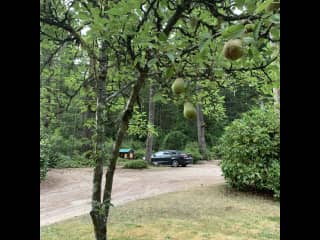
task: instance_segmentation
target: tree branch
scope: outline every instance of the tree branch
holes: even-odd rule
[[[248,19],[253,20],[261,18],[259,17],[261,16],[256,16],[248,14],[234,15],[234,14],[230,16],[225,16],[227,15],[221,14],[217,9],[219,8],[210,0],[202,0],[204,1],[199,1],[201,2],[206,6],[207,6],[209,10],[214,17],[219,17],[223,19],[224,21],[228,21],[228,22],[232,21],[236,21],[244,19]]]
[[[50,18],[40,17],[40,22],[42,22],[51,26],[54,26],[62,29],[68,32],[75,38],[77,42],[81,44],[82,47],[86,50],[87,50],[88,55],[93,59],[97,59],[97,57],[93,50],[89,47],[79,33],[75,31],[73,27],[72,26],[65,23],[57,20],[58,19]]]
[[[185,10],[186,10],[190,7],[192,0],[183,0],[181,4],[177,6],[175,13],[173,15],[168,21],[164,30],[162,31],[168,36],[174,26],[181,16]]]
[[[262,70],[266,68],[268,66],[278,58],[278,55],[266,63],[264,64],[260,64],[260,66],[258,66],[250,68],[235,68],[237,69],[232,68],[232,64],[230,67],[231,68],[225,68],[225,67],[223,68],[226,73],[230,73],[238,71],[244,72],[248,71],[257,70]]]
[[[41,75],[45,67],[51,62],[53,58],[63,46],[64,45],[59,45],[47,59],[41,67],[40,70],[40,75]]]
[[[136,32],[139,32],[141,27],[142,27],[145,21],[147,20],[148,16],[152,9],[154,4],[155,4],[157,0],[153,0],[150,4],[150,5],[146,12],[145,12],[142,10],[144,13],[142,20],[140,21],[136,29]]]

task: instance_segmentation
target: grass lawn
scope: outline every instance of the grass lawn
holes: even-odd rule
[[[113,207],[111,211],[110,222],[108,226],[108,234],[110,240],[216,240],[249,240],[280,239],[280,203],[268,197],[234,191],[224,184],[219,184],[206,187],[195,188],[187,191],[165,194],[155,197],[136,201],[117,207]],[[41,240],[87,240],[94,239],[91,221],[89,215],[86,215],[41,228],[40,232],[41,236]]]

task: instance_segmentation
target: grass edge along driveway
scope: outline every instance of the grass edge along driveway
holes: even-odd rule
[[[270,197],[240,192],[231,189],[224,183],[220,183],[214,185],[203,187],[199,187],[184,191],[164,194],[151,198],[134,201],[121,206],[112,208],[110,216],[110,223],[108,226],[109,238],[113,240],[181,240],[185,239],[196,240],[249,240],[280,239],[280,205],[278,201],[275,201]],[[40,229],[41,240],[85,240],[94,239],[90,217],[85,215],[43,227]]]

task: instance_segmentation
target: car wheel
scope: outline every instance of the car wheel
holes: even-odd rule
[[[173,160],[172,163],[172,167],[178,167],[179,166],[179,162],[177,160]]]

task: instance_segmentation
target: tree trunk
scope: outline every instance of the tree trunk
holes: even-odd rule
[[[275,104],[278,104],[276,105],[280,104],[280,87],[279,89],[275,88],[273,88],[273,91]]]
[[[197,127],[198,145],[199,149],[201,156],[202,154],[202,159],[204,159],[208,160],[209,158],[206,144],[205,135],[205,125],[203,113],[201,104],[197,104],[196,106],[197,118]],[[199,86],[197,84],[196,88],[196,91],[199,91]]]
[[[81,122],[85,123],[89,118],[90,120],[95,118],[95,112],[91,110],[91,107],[89,103],[87,106],[87,110],[83,113],[82,118],[83,116],[83,121]],[[86,139],[91,140],[93,135],[94,135],[94,132],[91,126],[84,126],[83,130],[82,131],[82,137]],[[88,152],[86,151],[92,150],[92,146],[91,142],[87,142],[89,143],[84,143],[81,147],[81,151],[84,152]],[[86,96],[85,99],[86,102],[89,102],[91,97],[90,96]],[[88,155],[92,155],[92,153],[89,154],[85,156],[88,157],[90,156]]]
[[[106,224],[109,215],[109,211],[111,204],[111,195],[113,183],[113,178],[114,174],[120,146],[123,140],[123,138],[128,128],[129,122],[132,117],[133,113],[134,105],[137,99],[137,97],[144,82],[146,77],[146,72],[140,72],[140,75],[132,90],[124,111],[122,115],[115,142],[113,148],[108,167],[106,174],[106,180],[104,190],[103,199],[104,213]],[[108,238],[103,238],[106,239]]]
[[[103,172],[103,164],[105,160],[105,136],[104,125],[103,112],[106,105],[106,89],[107,67],[108,60],[107,57],[107,46],[105,42],[103,42],[99,52],[99,64],[98,75],[95,80],[96,80],[95,90],[96,94],[96,136],[94,142],[94,154],[95,164],[93,178],[93,188],[91,200],[92,207],[91,208],[90,214],[94,227],[95,240],[106,240],[106,222],[107,218],[102,210],[103,206],[101,202],[101,188]]]
[[[132,117],[134,105],[138,97],[141,88],[147,75],[147,70],[143,69],[139,64],[137,68],[139,71],[139,76],[131,91],[131,93],[124,111],[122,115],[109,163],[105,178],[106,178],[103,196],[103,200],[101,203],[101,180],[103,172],[103,161],[105,157],[104,139],[103,118],[103,109],[105,105],[106,98],[102,97],[105,93],[107,70],[107,46],[105,40],[100,48],[99,57],[100,61],[99,70],[99,76],[97,80],[97,105],[96,124],[97,128],[96,151],[96,165],[94,169],[93,189],[92,198],[92,209],[90,213],[94,226],[95,236],[96,240],[107,240],[107,223],[111,201],[111,195],[113,182],[113,178],[116,164],[119,153],[119,149],[125,134],[128,128],[129,122]],[[172,29],[183,13],[190,5],[192,1],[190,0],[184,0],[177,8],[175,12],[168,22],[163,32],[168,36]],[[129,41],[129,51],[132,51],[131,46]],[[134,54],[131,52],[132,59]]]
[[[280,113],[280,87],[279,89],[275,88],[273,88],[274,102],[274,107],[277,112]]]
[[[155,109],[154,97],[155,93],[154,85],[151,82],[149,92],[149,116],[148,123],[152,125],[154,125]],[[146,156],[145,160],[150,162],[151,157],[153,148],[153,134],[149,132],[148,133],[146,144]]]
[[[199,104],[198,103],[196,107],[197,113],[197,127],[198,143],[199,149],[203,159],[204,159],[208,160],[209,156],[208,155],[206,143],[205,136],[205,124],[202,110],[202,106]]]

